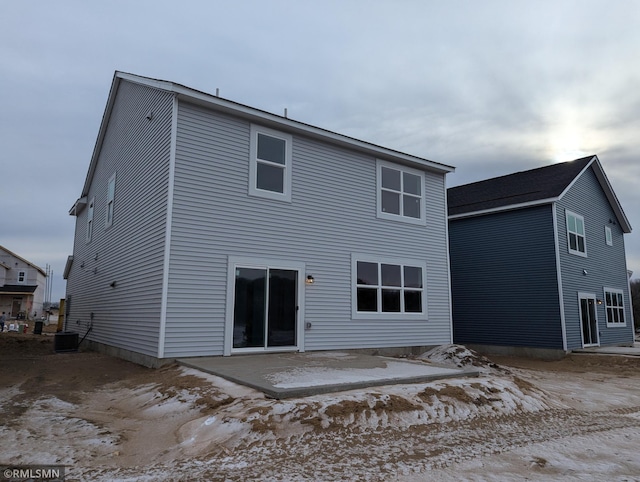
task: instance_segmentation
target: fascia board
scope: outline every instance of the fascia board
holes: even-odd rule
[[[515,210],[552,203],[558,200],[560,198],[548,198],[546,199],[538,200],[524,203],[514,204],[489,209],[481,210],[453,215],[449,215],[448,219],[453,220],[471,217],[475,217],[485,215]]]
[[[108,97],[106,106],[103,114],[96,141],[93,151],[89,168],[81,196],[86,198],[95,170],[98,156],[100,152],[104,138],[115,100],[121,77],[121,72],[115,72],[114,76]]]
[[[593,156],[591,160],[584,168],[565,189],[561,194],[558,199],[561,199],[573,186],[577,181],[589,168],[593,167],[597,179],[608,201],[614,212],[619,223],[622,228],[624,233],[630,233],[632,229],[628,219],[625,214],[619,201],[607,177],[597,156]]]

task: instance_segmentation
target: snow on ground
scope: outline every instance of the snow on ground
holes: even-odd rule
[[[131,388],[115,383],[86,394],[76,404],[50,397],[36,401],[10,426],[0,427],[4,456],[14,463],[65,463],[73,480],[156,480],[406,480],[640,480],[640,457],[636,456],[640,435],[640,373],[637,378],[501,368],[462,346],[448,345],[424,354],[414,366],[428,368],[430,362],[480,370],[479,378],[450,378],[427,383],[382,386],[280,401],[266,398],[262,393],[193,369],[177,368],[172,387],[152,382]],[[312,373],[288,372],[275,382],[295,386],[323,373],[319,369]],[[0,389],[0,403],[17,395],[16,388]],[[369,376],[353,370],[349,376]]]
[[[392,380],[400,378],[447,374],[453,375],[458,374],[460,370],[430,366],[423,363],[413,363],[407,360],[400,362],[389,359],[385,367],[375,368],[354,368],[344,369],[330,368],[317,366],[313,367],[293,368],[266,376],[275,388],[294,388],[307,387],[331,384],[341,384],[382,380]]]

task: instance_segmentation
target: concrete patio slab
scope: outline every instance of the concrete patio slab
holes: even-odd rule
[[[277,399],[294,398],[384,385],[399,384],[422,383],[445,378],[470,377],[478,376],[478,371],[448,367],[423,361],[368,355],[349,352],[330,351],[328,352],[286,353],[277,353],[253,355],[236,355],[229,357],[202,357],[178,359],[179,364],[200,370],[261,391],[269,397]]]
[[[610,347],[590,347],[578,350],[572,351],[575,353],[589,353],[621,355],[632,356],[640,356],[640,343],[636,342],[635,341],[634,346],[630,347],[608,346]]]

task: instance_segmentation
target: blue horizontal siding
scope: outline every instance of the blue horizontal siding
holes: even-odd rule
[[[554,232],[551,206],[547,205],[483,216],[449,221],[453,314],[453,342],[511,346],[562,349],[562,334],[554,241]]]
[[[626,326],[607,326],[606,321],[605,304],[597,305],[596,310],[599,332],[599,341],[601,346],[608,345],[631,344],[634,340],[633,325],[630,320],[632,307],[629,290],[624,240],[624,234],[619,224],[615,222],[615,215],[591,167],[581,175],[557,204],[558,235],[568,349],[582,348],[581,324],[578,301],[578,291],[595,295],[597,299],[604,299],[604,287],[622,290],[624,295]],[[584,217],[585,238],[587,257],[578,256],[568,253],[566,229],[566,209]],[[612,229],[613,245],[608,247],[605,238],[605,225]]]

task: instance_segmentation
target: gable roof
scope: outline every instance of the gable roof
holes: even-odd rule
[[[604,172],[597,156],[589,156],[575,160],[511,174],[447,189],[449,219],[474,216],[556,202],[564,195],[582,173],[588,169],[592,168],[624,232],[631,233],[631,226]]]
[[[79,199],[69,212],[73,215],[82,210],[83,206],[87,202],[83,198],[87,195],[102,145],[119,86],[123,80],[174,93],[177,99],[204,106],[211,109],[232,115],[276,129],[295,134],[299,134],[369,154],[375,157],[382,157],[387,160],[407,164],[424,169],[445,174],[454,171],[454,167],[425,159],[330,131],[301,122],[292,120],[285,116],[280,116],[255,108],[196,90],[174,82],[160,80],[123,72],[116,71],[112,83],[107,102],[82,193]]]
[[[13,252],[4,247],[5,246],[0,245],[0,251],[4,251],[5,252],[9,255],[23,262],[39,271],[41,274],[46,276],[46,272],[43,269]],[[5,263],[0,263],[0,266],[7,269],[11,269],[11,267],[4,264]]]

